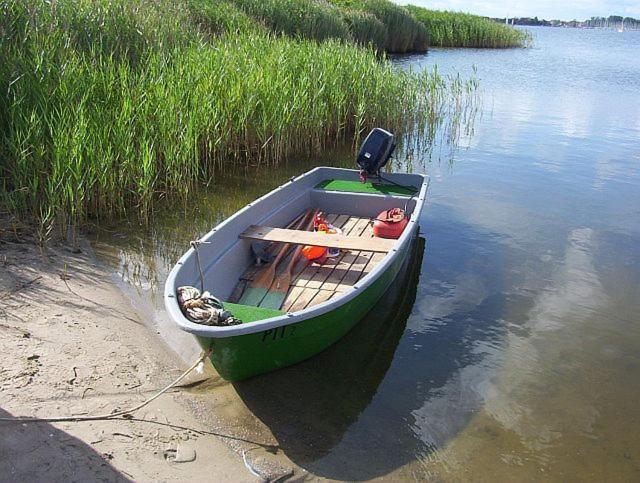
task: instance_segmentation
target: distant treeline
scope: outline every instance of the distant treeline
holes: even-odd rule
[[[570,28],[611,28],[640,29],[640,20],[630,17],[625,17],[612,15],[608,17],[592,17],[588,20],[583,21],[573,20],[568,21],[562,20],[552,20],[538,19],[538,17],[492,18],[490,19],[496,22],[510,25],[533,26],[572,27]]]

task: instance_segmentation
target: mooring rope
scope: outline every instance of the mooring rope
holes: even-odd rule
[[[202,353],[196,361],[184,372],[176,379],[164,388],[148,399],[134,407],[129,409],[123,410],[108,414],[89,416],[62,416],[38,418],[21,416],[12,418],[0,418],[0,421],[11,422],[29,423],[44,422],[70,422],[85,421],[106,420],[119,417],[130,414],[144,407],[175,386],[190,373],[200,365],[213,352],[213,347],[207,351]]]
[[[198,248],[200,244],[211,243],[200,240],[191,240],[190,244],[194,250],[199,271],[201,286],[200,292],[203,293],[205,292],[204,287],[204,276],[202,268],[200,261],[199,252]]]

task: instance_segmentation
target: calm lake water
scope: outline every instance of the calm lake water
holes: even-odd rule
[[[472,136],[465,137],[453,161],[438,161],[438,146],[431,159],[413,158],[411,168],[431,174],[430,199],[420,221],[423,236],[404,278],[345,339],[317,357],[296,366],[234,385],[213,378],[197,390],[210,396],[219,409],[211,423],[221,432],[275,442],[285,457],[312,475],[341,480],[357,480],[373,478],[502,481],[640,481],[640,60],[640,32],[535,28],[533,48],[510,50],[432,50],[427,55],[398,58],[400,68],[433,68],[470,75],[475,67],[483,90],[484,109]],[[190,361],[198,350],[165,319],[158,290],[175,258],[186,249],[188,242],[239,208],[313,163],[352,165],[351,154],[335,152],[335,160],[300,160],[277,168],[237,169],[192,204],[198,208],[166,207],[149,229],[124,225],[96,234],[96,250],[116,268],[125,289],[168,343]]]

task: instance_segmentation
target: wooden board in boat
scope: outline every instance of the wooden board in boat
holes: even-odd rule
[[[338,257],[328,259],[325,264],[308,263],[304,268],[300,269],[304,262],[298,264],[298,272],[294,271],[294,275],[291,286],[283,304],[282,310],[292,312],[301,310],[319,304],[328,300],[337,293],[342,292],[354,286],[360,279],[373,270],[376,265],[386,256],[384,252],[361,249],[343,250]],[[377,238],[373,239],[372,220],[366,218],[341,214],[329,214],[326,221],[343,230],[343,238],[359,240],[357,247],[370,247],[373,243],[383,242],[390,245],[395,241]],[[234,302],[240,299],[244,289],[252,280],[259,267],[252,266],[243,273],[229,301]]]

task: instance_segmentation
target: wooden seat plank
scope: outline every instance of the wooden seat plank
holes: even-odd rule
[[[355,250],[373,252],[388,252],[395,246],[395,240],[369,237],[356,237],[334,234],[324,234],[320,233],[252,225],[239,236],[242,238],[278,242],[338,248],[348,250]]]

